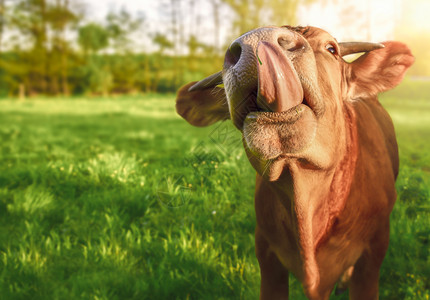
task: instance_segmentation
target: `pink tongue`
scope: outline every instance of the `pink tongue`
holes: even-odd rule
[[[285,111],[303,102],[303,90],[297,74],[294,70],[291,62],[281,50],[268,42],[262,41],[257,45],[258,71],[258,94],[257,102],[260,108],[265,108],[275,112],[280,112]]]

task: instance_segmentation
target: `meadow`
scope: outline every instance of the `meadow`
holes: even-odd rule
[[[104,98],[33,99],[22,101],[10,99],[0,100],[0,299],[259,299],[259,268],[254,252],[254,236],[255,218],[253,199],[255,175],[240,144],[240,135],[228,121],[205,128],[194,128],[177,116],[174,110],[174,95],[153,95]],[[428,84],[407,82],[397,91],[384,94],[380,99],[391,115],[395,124],[400,149],[401,167],[397,183],[398,199],[391,217],[391,234],[390,247],[381,270],[380,299],[430,299],[430,88]],[[305,299],[298,283],[291,278],[291,299]],[[330,298],[347,300],[347,294]]]

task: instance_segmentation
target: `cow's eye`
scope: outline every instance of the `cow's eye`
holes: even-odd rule
[[[336,48],[331,44],[330,44],[326,45],[327,52],[328,50],[331,54],[336,55],[337,53]]]

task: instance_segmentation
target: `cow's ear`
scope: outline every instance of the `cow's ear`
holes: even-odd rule
[[[414,58],[410,50],[405,44],[398,42],[387,42],[383,43],[385,47],[380,49],[374,50],[363,55],[353,62],[348,65],[348,93],[351,98],[358,98],[377,94],[391,89],[398,85],[402,80],[407,70],[414,63]]]
[[[192,125],[201,127],[210,125],[218,121],[229,119],[230,117],[228,106],[224,89],[219,87],[215,87],[193,91],[189,92],[189,88],[197,82],[192,82],[185,85],[178,90],[176,101],[176,112]]]

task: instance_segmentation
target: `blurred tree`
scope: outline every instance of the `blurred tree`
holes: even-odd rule
[[[89,23],[79,28],[78,33],[78,42],[83,50],[85,64],[82,68],[82,73],[87,84],[84,88],[85,91],[90,93],[108,95],[113,81],[111,72],[105,60],[100,56],[96,56],[99,51],[107,47],[109,43],[109,34],[105,28],[98,24],[94,23]]]
[[[49,9],[47,15],[49,24],[53,34],[51,42],[52,49],[51,50],[51,54],[53,57],[50,67],[52,71],[52,80],[53,84],[52,88],[52,92],[56,94],[58,93],[58,78],[61,78],[61,88],[63,95],[70,95],[70,90],[68,80],[68,65],[69,57],[71,54],[69,43],[66,39],[66,31],[68,27],[76,25],[79,20],[77,16],[70,9],[69,4],[70,6],[69,0],[56,0],[55,4]]]
[[[221,30],[220,21],[220,14],[221,0],[210,0],[210,1],[212,8],[213,15],[214,29],[214,45],[215,49],[219,51],[220,49],[220,28]]]
[[[211,45],[206,44],[199,41],[195,35],[191,35],[188,41],[187,45],[189,54],[187,59],[188,61],[187,66],[188,70],[193,71],[199,71],[199,68],[198,64],[199,58],[208,58],[213,59],[217,56],[219,56],[216,47]]]
[[[2,47],[3,35],[5,24],[5,0],[0,0],[0,52],[1,54]]]
[[[179,53],[181,53],[182,41],[183,43],[182,34],[183,29],[182,26],[182,22],[180,22],[180,16],[181,12],[180,5],[180,0],[170,0],[171,10],[171,21],[173,40],[173,50],[176,55],[173,59],[173,79],[172,86],[179,86],[183,79],[183,66],[178,58]]]
[[[112,89],[117,93],[129,93],[136,92],[136,86],[137,76],[139,69],[139,64],[136,63],[136,57],[129,55],[122,55],[116,54],[110,56],[109,63],[110,69],[112,73],[112,78],[113,80],[112,85]]]
[[[266,0],[220,0],[229,6],[235,14],[237,19],[233,21],[233,25],[235,30],[237,31],[236,34],[241,34],[254,28],[260,26],[261,22],[260,16],[263,10],[264,6]]]
[[[171,26],[172,37],[173,45],[174,52],[177,53],[180,42],[178,36],[179,38],[178,19],[178,14],[180,14],[181,13],[178,0],[170,0],[170,6]]]
[[[5,82],[4,78],[8,75],[5,72],[4,68],[1,68],[3,57],[2,53],[3,47],[2,49],[3,43],[2,45],[3,40],[3,36],[6,20],[5,21],[6,13],[5,0],[0,0],[0,96],[4,96],[8,91],[7,92],[8,89],[5,83]]]
[[[296,14],[299,5],[309,4],[310,3],[315,2],[315,0],[269,0],[267,4],[271,11],[271,18],[272,24],[277,25],[288,25],[297,23],[297,18]]]
[[[195,5],[196,1],[194,0],[189,0],[189,5],[187,9],[187,13],[189,18],[188,27],[189,27],[188,30],[189,36],[197,34],[196,33],[196,27],[197,29],[196,22],[196,14]]]
[[[144,22],[144,18],[143,15],[138,15],[137,17],[133,17],[127,10],[121,9],[119,13],[109,12],[106,18],[107,25],[106,26],[106,30],[112,46],[116,52],[130,52],[130,45],[131,41],[130,36],[139,30],[142,26]]]
[[[48,73],[50,58],[47,52],[47,5],[46,0],[17,0],[13,11],[10,15],[11,27],[18,30],[27,41],[31,43],[30,50],[21,52],[22,61],[27,63],[24,66],[28,68],[28,77],[20,84],[24,84],[25,89],[28,94],[47,93],[48,89]],[[14,73],[14,68],[9,72]]]
[[[226,28],[222,21],[226,17],[233,26],[229,32],[230,36],[225,40],[233,39],[239,34],[259,26],[270,24],[278,25],[295,23],[295,15],[299,4],[311,2],[315,0],[206,0],[202,1],[190,0],[161,0],[157,2],[158,12],[157,18],[163,22],[163,27],[144,26],[144,15],[131,13],[124,9],[109,12],[103,22],[91,22],[82,24],[82,15],[77,8],[79,3],[86,4],[81,0],[8,0],[0,0],[0,51],[8,50],[0,56],[0,82],[7,82],[7,88],[16,95],[20,90],[22,95],[49,94],[62,94],[67,95],[78,92],[89,92],[94,94],[127,93],[138,91],[173,91],[187,80],[194,80],[213,72],[218,71],[222,64],[221,41],[222,28]],[[151,44],[141,54],[137,53],[137,44],[132,43],[143,36],[150,38]],[[1,39],[7,36],[6,46]],[[79,46],[82,51],[77,51],[75,45]],[[76,41],[71,39],[77,35]],[[0,85],[1,90],[6,85]]]
[[[169,79],[164,81],[166,86],[178,86],[182,83],[183,79],[184,68],[183,61],[180,57],[185,47],[184,28],[184,21],[185,17],[184,12],[182,9],[182,4],[186,1],[182,0],[160,0],[158,3],[158,10],[160,13],[161,18],[166,20],[166,25],[162,33],[171,43],[171,47],[167,47],[173,54],[171,58],[171,61],[173,65],[170,73]],[[160,47],[160,42],[156,44]],[[163,51],[168,49],[164,48]]]
[[[109,39],[109,35],[106,29],[100,25],[95,23],[90,23],[79,28],[78,33],[78,43],[82,48],[84,52],[85,56],[96,53],[100,50],[106,48],[108,45]]]
[[[137,88],[137,74],[143,75],[139,71],[139,64],[135,63],[136,57],[135,58],[136,53],[132,53],[136,48],[133,44],[133,35],[142,29],[144,22],[144,18],[142,14],[139,14],[135,17],[123,8],[117,13],[110,11],[106,17],[106,30],[109,35],[110,45],[115,54],[110,57],[109,64],[113,78],[112,89],[117,93],[127,93],[136,92]]]
[[[19,49],[15,49],[14,53],[2,53],[0,62],[1,74],[1,83],[6,85],[7,89],[2,91],[2,94],[9,94],[7,95],[17,94],[20,99],[24,99],[26,94],[25,87],[28,86],[28,68],[26,64],[27,57],[24,52],[20,51]]]
[[[90,92],[94,94],[101,94],[104,96],[108,96],[113,85],[113,76],[110,69],[106,64],[103,57],[97,57],[97,59],[94,59],[88,62],[86,66],[86,77],[88,81],[88,87]]]
[[[31,95],[40,93],[47,94],[57,94],[61,91],[64,94],[70,94],[68,79],[68,61],[71,53],[69,43],[65,38],[67,30],[74,24],[78,23],[78,18],[72,11],[69,6],[71,0],[15,0],[10,6],[8,16],[8,28],[14,34],[10,35],[17,40],[13,50],[14,54],[9,57],[17,60],[13,64],[5,63],[4,68],[7,73],[5,80],[14,83],[11,88],[16,89],[15,85],[19,85],[19,89],[21,96],[25,93]]]
[[[237,19],[234,22],[235,35],[240,34],[260,26],[262,26],[270,24],[279,26],[284,25],[295,25],[297,21],[296,15],[299,5],[309,4],[317,0],[239,0],[219,0],[229,6],[235,14]]]
[[[168,49],[173,49],[174,45],[167,37],[167,36],[160,33],[156,33],[153,37],[152,39],[153,43],[157,45],[159,49],[158,52],[161,56],[164,55],[165,51]]]
[[[161,78],[161,72],[164,66],[163,63],[164,62],[163,58],[164,54],[167,49],[172,49],[174,48],[174,44],[167,38],[167,36],[160,33],[158,33],[154,35],[152,39],[153,43],[157,45],[159,49],[155,56],[157,56],[156,60],[154,73],[155,73],[152,90],[156,91]]]
[[[196,56],[197,52],[197,51],[201,45],[201,44],[195,35],[191,35],[189,38],[187,45],[188,46],[189,56],[190,58],[194,58]]]

